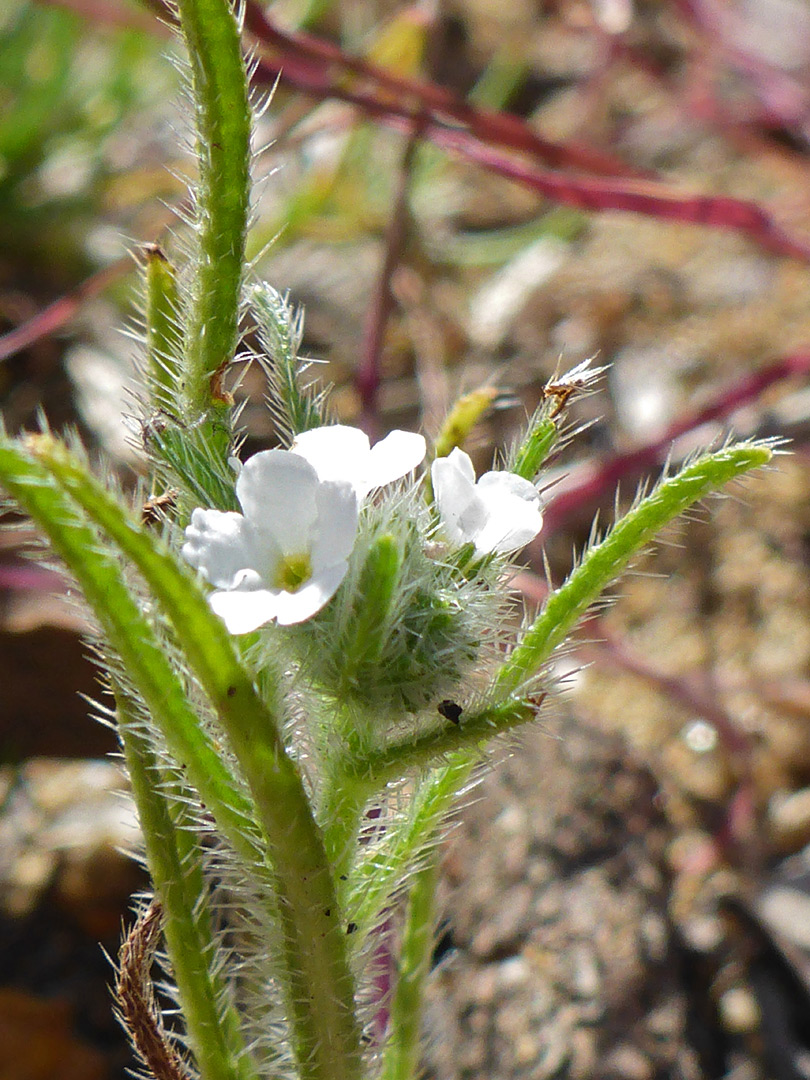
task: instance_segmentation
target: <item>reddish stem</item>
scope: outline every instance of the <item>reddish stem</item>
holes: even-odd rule
[[[731,6],[690,0],[675,0],[674,5],[686,23],[690,25],[703,46],[707,61],[715,67],[720,57],[747,77],[754,96],[763,110],[763,120],[775,122],[800,135],[806,142],[810,137],[810,87],[805,82],[749,49],[740,46],[737,42],[745,39],[744,22]]]
[[[414,157],[419,140],[419,129],[417,125],[411,133],[406,144],[399,169],[393,208],[385,239],[385,254],[367,315],[361,348],[361,360],[355,375],[355,383],[362,405],[361,425],[369,435],[379,435],[378,396],[381,382],[380,367],[386,327],[394,304],[391,282],[392,276],[400,260],[406,239],[408,218],[408,190]]]
[[[73,290],[56,300],[32,318],[4,335],[0,336],[0,362],[33,344],[40,339],[53,334],[64,327],[77,313],[86,300],[102,292],[111,283],[121,277],[132,268],[132,259],[128,256],[124,256],[109,266],[93,274]]]
[[[436,144],[526,186],[555,201],[584,210],[619,210],[638,213],[653,217],[727,229],[747,234],[764,247],[776,253],[804,260],[810,259],[810,243],[790,235],[775,222],[771,215],[755,202],[732,197],[682,194],[662,182],[579,175],[541,169],[483,144],[465,134],[430,124],[424,134]]]
[[[303,92],[319,98],[334,98],[356,106],[363,114],[399,131],[409,132],[423,118],[423,136],[438,146],[531,189],[552,200],[587,211],[617,210],[743,232],[771,251],[803,260],[810,260],[810,242],[787,233],[758,203],[728,196],[684,194],[662,182],[633,176],[595,175],[557,171],[526,160],[504,149],[492,131],[482,132],[480,138],[470,130],[450,126],[429,106],[420,114],[420,103],[391,99],[386,95],[350,89],[334,80],[327,69],[306,59],[295,56],[282,60],[260,58],[255,74],[265,82],[275,83],[279,78]],[[535,153],[535,157],[557,165],[574,163],[564,147],[558,144],[554,153]]]
[[[443,86],[397,74],[347,53],[331,42],[304,33],[281,30],[254,0],[246,0],[245,26],[263,47],[262,62],[277,76],[301,89],[299,78],[311,79],[311,92],[330,97],[382,104],[393,114],[412,122],[424,116],[445,126],[450,122],[460,125],[486,142],[531,154],[551,167],[569,166],[609,176],[638,176],[646,175],[606,152],[574,142],[558,143],[543,138],[515,114],[476,106]],[[357,81],[367,89],[358,91]]]
[[[518,117],[502,112],[478,108],[441,86],[397,75],[344,53],[338,46],[306,34],[283,31],[274,25],[253,0],[248,0],[245,23],[262,52],[254,72],[265,85],[280,80],[317,99],[337,99],[356,106],[365,116],[407,133],[424,118],[423,135],[433,143],[525,186],[550,199],[585,210],[618,210],[744,232],[768,250],[805,260],[810,259],[810,241],[788,234],[759,203],[728,197],[683,194],[599,150],[574,143],[556,143],[542,138]],[[88,0],[59,0],[82,13]],[[510,151],[518,150],[530,156],[535,162],[518,159]],[[574,173],[550,170],[565,168],[580,170]]]

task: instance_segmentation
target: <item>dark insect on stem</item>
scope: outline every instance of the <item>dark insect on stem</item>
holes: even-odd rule
[[[461,706],[449,699],[445,699],[438,704],[437,709],[440,715],[454,724],[459,724],[461,715],[463,711]]]

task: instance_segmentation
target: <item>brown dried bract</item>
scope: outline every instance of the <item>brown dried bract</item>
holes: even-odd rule
[[[224,378],[228,365],[227,361],[215,370],[210,379],[210,385],[212,400],[216,403],[230,407],[234,405],[234,400],[233,395],[224,387]]]
[[[125,939],[119,952],[119,967],[115,990],[118,1005],[123,1020],[136,1050],[156,1080],[190,1080],[191,1073],[166,1034],[155,998],[150,970],[162,931],[163,913],[160,903],[154,899],[147,909],[141,913]]]
[[[545,399],[554,399],[555,403],[549,417],[551,419],[555,419],[566,407],[568,402],[572,396],[576,394],[580,387],[573,383],[562,383],[549,383],[543,389],[543,395]]]

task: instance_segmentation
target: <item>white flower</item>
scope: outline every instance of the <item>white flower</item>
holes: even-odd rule
[[[331,599],[346,574],[357,531],[358,499],[350,483],[321,482],[314,468],[300,456],[280,449],[258,452],[244,464],[236,481],[236,492],[243,514],[198,508],[193,511],[182,554],[216,588],[209,598],[213,610],[223,619],[230,633],[245,634],[275,619],[282,625],[301,623],[314,615]]]
[[[368,436],[359,429],[342,425],[332,425],[312,429],[297,435],[290,448],[293,453],[301,456],[313,466],[322,481],[343,480],[352,484],[361,502],[372,490],[402,477],[419,465],[426,454],[426,441],[420,434],[396,430],[371,447]]]
[[[436,459],[431,466],[433,489],[442,522],[451,539],[458,544],[473,542],[477,554],[502,553],[517,550],[534,538],[543,526],[539,493],[532,483],[510,472],[487,472],[476,482],[472,461],[466,453],[456,447],[449,456]]]

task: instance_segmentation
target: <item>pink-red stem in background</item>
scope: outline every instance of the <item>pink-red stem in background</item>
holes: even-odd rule
[[[408,218],[408,190],[414,156],[419,137],[418,127],[415,127],[407,140],[399,170],[392,212],[385,238],[385,253],[372,298],[367,312],[361,348],[361,358],[355,376],[355,383],[362,406],[361,425],[371,437],[379,437],[384,433],[379,430],[378,396],[381,382],[380,368],[386,327],[394,304],[391,279],[401,258],[406,239]]]
[[[72,320],[87,300],[99,294],[113,282],[126,274],[133,266],[130,256],[124,256],[109,266],[93,274],[73,290],[59,298],[32,318],[0,337],[0,362],[30,346],[40,339],[55,334]]]
[[[738,409],[757,399],[770,387],[790,378],[805,377],[810,373],[810,352],[798,352],[743,377],[720,391],[701,407],[680,417],[657,439],[631,450],[573,467],[557,486],[544,511],[543,539],[563,530],[569,521],[583,513],[592,516],[594,508],[623,481],[634,481],[646,472],[662,466],[675,440],[707,423],[726,419]]]

